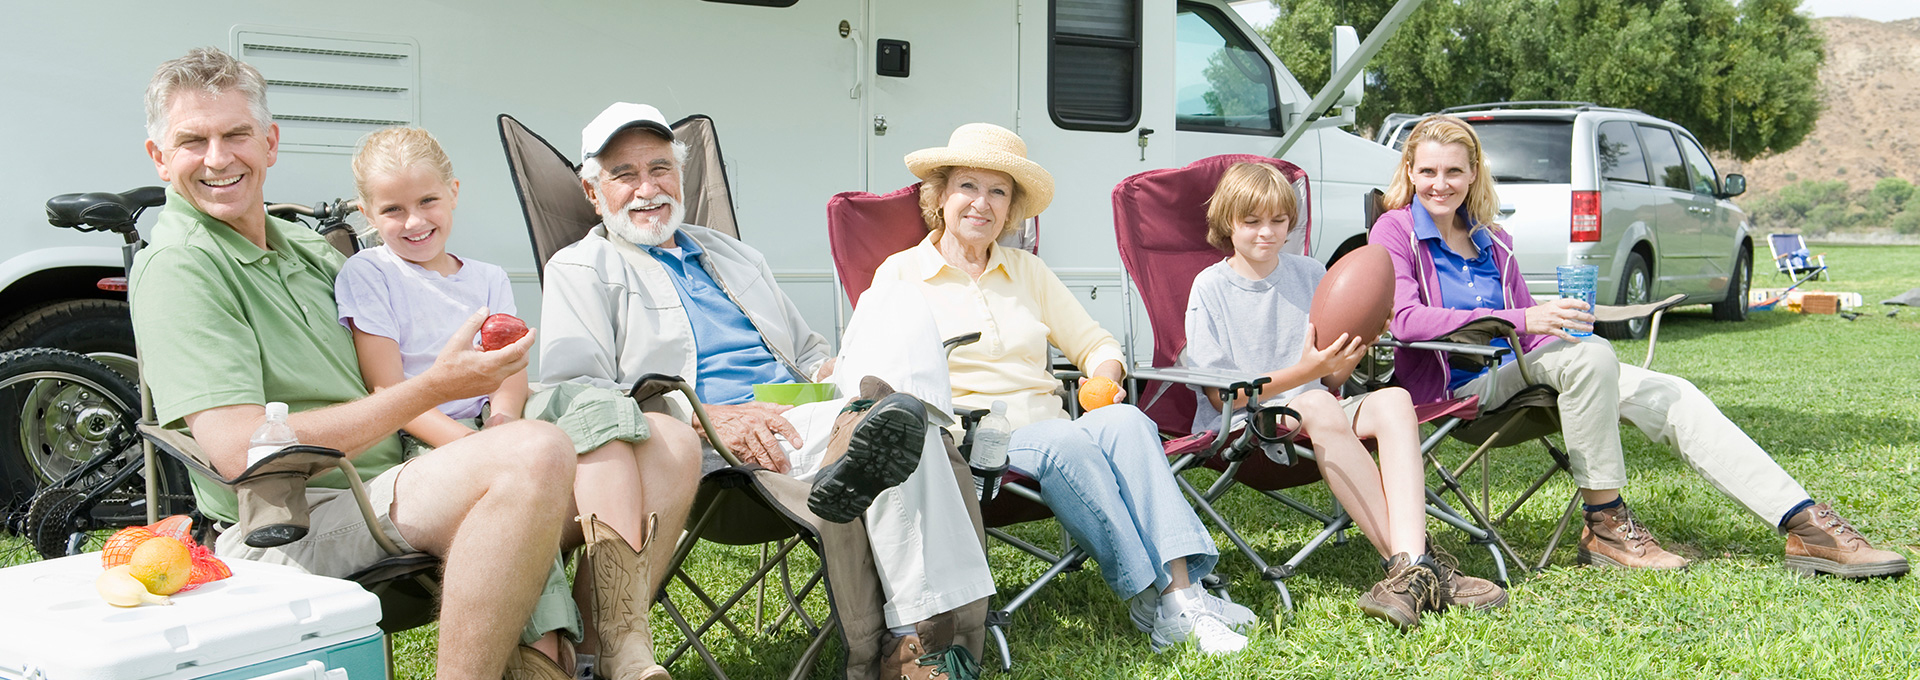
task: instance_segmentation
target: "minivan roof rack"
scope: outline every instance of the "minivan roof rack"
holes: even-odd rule
[[[1439,113],[1445,114],[1500,109],[1512,109],[1535,108],[1539,109],[1562,108],[1581,110],[1603,110],[1640,112],[1635,109],[1627,109],[1601,106],[1592,102],[1549,100],[1528,100],[1520,101],[1496,102],[1443,108]]]

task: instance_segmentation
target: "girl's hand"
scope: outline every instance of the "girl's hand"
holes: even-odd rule
[[[1570,341],[1575,341],[1569,330],[1591,331],[1594,318],[1588,311],[1588,306],[1585,301],[1571,298],[1561,298],[1536,305],[1527,309],[1525,315],[1526,327],[1524,331],[1529,334],[1546,334]]]
[[[488,428],[494,427],[519,420],[519,418],[503,413],[497,413],[488,417],[482,426]]]

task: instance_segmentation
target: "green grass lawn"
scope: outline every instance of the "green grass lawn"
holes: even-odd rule
[[[1380,575],[1376,557],[1356,532],[1345,545],[1327,545],[1288,580],[1297,608],[1290,618],[1277,611],[1280,599],[1237,554],[1223,554],[1220,570],[1231,579],[1233,598],[1269,615],[1244,654],[1210,659],[1185,650],[1155,656],[1093,569],[1066,574],[1015,615],[1011,630],[1016,678],[1372,678],[1376,677],[1789,678],[1920,677],[1920,578],[1855,582],[1797,577],[1781,569],[1783,541],[1771,527],[1724,498],[1668,452],[1625,427],[1631,485],[1624,491],[1638,514],[1669,548],[1697,560],[1683,573],[1639,573],[1575,567],[1570,547],[1555,554],[1547,571],[1523,576],[1516,568],[1510,607],[1497,613],[1430,616],[1423,627],[1408,635],[1361,616],[1353,600]],[[1820,500],[1829,501],[1880,546],[1920,556],[1920,309],[1889,318],[1877,301],[1920,285],[1920,247],[1826,247],[1837,280],[1810,287],[1861,293],[1868,302],[1857,320],[1766,311],[1741,324],[1715,323],[1706,307],[1686,308],[1667,315],[1653,368],[1691,379]],[[1271,561],[1282,561],[1317,531],[1318,525],[1241,489],[1231,494],[1221,508]],[[780,678],[805,645],[805,636],[792,625],[768,637],[711,636],[721,663],[736,678]],[[1562,475],[1508,523],[1505,536],[1523,554],[1537,556],[1572,487]],[[736,583],[758,558],[758,549],[706,546],[695,553],[692,571],[705,582]],[[1536,448],[1515,447],[1497,455],[1493,483],[1496,500],[1522,491],[1546,459]],[[1044,565],[998,544],[990,553],[1004,600],[1041,573]],[[402,678],[431,677],[434,633],[430,626],[401,635],[396,645]],[[1471,573],[1492,575],[1488,552],[1436,524],[1437,538]],[[707,669],[691,654],[674,667],[676,678],[707,678]],[[1057,528],[1045,521],[1017,532],[1042,543],[1057,540]],[[679,640],[655,608],[656,636],[663,648]],[[811,677],[830,678],[839,651],[830,649]],[[1623,342],[1616,349],[1625,360],[1639,361],[1645,343]],[[1318,486],[1299,490],[1302,498],[1323,506],[1329,496]],[[1784,286],[1784,279],[1764,271],[1755,276],[1755,287]],[[700,610],[678,585],[671,590],[684,609]],[[1450,442],[1441,456],[1456,461],[1469,450]]]

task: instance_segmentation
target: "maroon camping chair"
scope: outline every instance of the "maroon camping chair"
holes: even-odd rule
[[[1116,239],[1131,286],[1125,286],[1129,333],[1133,331],[1131,292],[1137,289],[1147,313],[1153,341],[1152,365],[1133,368],[1139,405],[1167,434],[1186,435],[1193,426],[1197,395],[1192,385],[1254,395],[1267,380],[1261,377],[1219,375],[1182,368],[1178,359],[1186,347],[1185,313],[1193,280],[1200,271],[1226,257],[1207,242],[1206,204],[1226,169],[1242,161],[1275,165],[1290,180],[1299,199],[1300,215],[1284,249],[1293,254],[1308,254],[1313,225],[1308,177],[1300,168],[1284,160],[1252,155],[1223,155],[1202,159],[1184,167],[1147,171],[1122,180],[1113,193]],[[1221,474],[1202,492],[1180,474],[1175,479],[1195,504],[1278,591],[1290,610],[1292,601],[1284,582],[1314,550],[1352,526],[1350,517],[1336,504],[1325,512],[1281,492],[1321,480],[1306,439],[1280,425],[1279,415],[1298,416],[1285,407],[1262,407],[1224,415],[1216,431],[1236,434],[1220,438],[1207,433],[1187,436],[1213,443],[1190,454],[1196,462],[1175,461],[1178,472],[1205,466]],[[1322,530],[1283,564],[1269,565],[1213,506],[1234,486],[1245,486],[1321,522]],[[1428,489],[1428,514],[1465,532],[1493,555],[1502,583],[1508,578],[1496,534],[1476,525]],[[1415,407],[1420,423],[1446,418],[1472,419],[1477,403],[1469,397]],[[1423,448],[1436,446],[1442,436],[1423,441]],[[1277,450],[1279,462],[1265,452]]]
[[[887,257],[916,245],[928,235],[919,209],[918,183],[881,195],[864,192],[847,192],[835,195],[828,203],[828,233],[837,280],[853,305],[872,284],[874,271]],[[1059,574],[1080,569],[1089,555],[1066,538],[1060,551],[1051,551],[1009,534],[1004,527],[1053,517],[1051,511],[1041,500],[1038,482],[1009,469],[1002,478],[1002,494],[981,505],[984,523],[990,536],[1050,564],[1047,570],[1002,607],[989,612],[987,624],[1000,653],[1003,669],[1012,669],[1005,632],[1013,613]],[[1212,432],[1166,442],[1168,455],[1177,458],[1206,447]],[[956,413],[968,433],[959,446],[964,455],[970,451],[971,426],[986,413],[982,411]],[[1025,247],[1034,241],[1031,231],[1019,231],[1001,243],[1013,247]],[[1070,389],[1080,373],[1072,371],[1055,372]],[[1217,592],[1223,591],[1224,581],[1212,575],[1202,582]],[[1078,400],[1068,397],[1065,401],[1072,409]]]

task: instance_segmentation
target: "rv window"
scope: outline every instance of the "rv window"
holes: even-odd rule
[[[1280,133],[1279,114],[1272,70],[1265,58],[1227,18],[1211,7],[1182,3],[1176,20],[1175,100],[1177,128],[1183,130],[1272,134]]]
[[[1060,128],[1105,131],[1129,131],[1139,122],[1141,32],[1139,0],[1053,0],[1049,3],[1050,39],[1048,82],[1050,114]]]
[[[735,4],[770,7],[790,7],[796,4],[797,0],[706,0],[704,1],[728,4]]]

